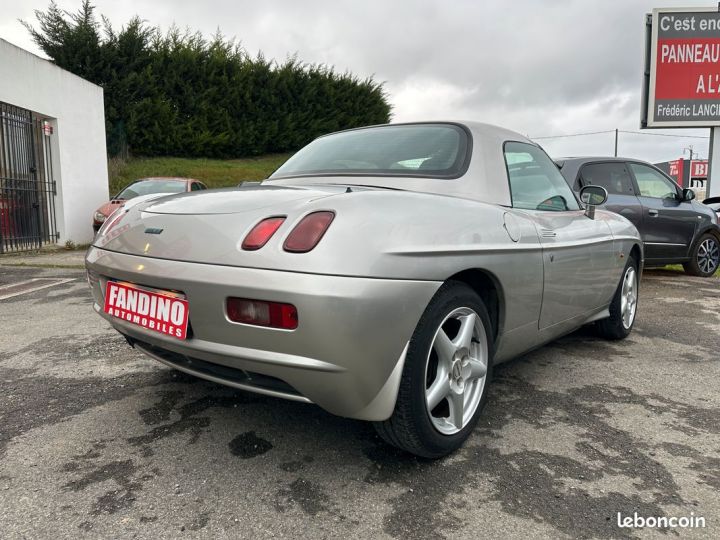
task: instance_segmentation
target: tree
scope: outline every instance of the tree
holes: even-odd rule
[[[99,22],[90,0],[85,0],[77,13],[61,11],[53,1],[46,11],[35,11],[39,28],[23,22],[37,44],[57,65],[103,87],[105,94],[106,131],[109,154],[172,155],[218,157],[237,157],[295,150],[322,134],[341,129],[388,122],[391,110],[383,85],[370,78],[361,80],[349,73],[338,74],[330,67],[306,64],[293,57],[280,64],[265,59],[261,53],[254,59],[232,40],[227,40],[219,32],[208,41],[200,34],[171,28],[165,33],[135,17],[117,32],[104,16]]]

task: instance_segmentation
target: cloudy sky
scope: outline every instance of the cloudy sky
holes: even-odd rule
[[[643,57],[644,15],[654,7],[716,4],[712,2],[671,0],[669,4],[642,0],[524,0],[504,1],[448,0],[202,0],[94,0],[98,13],[106,15],[117,28],[135,14],[165,30],[172,24],[211,35],[218,29],[227,36],[236,38],[251,54],[262,50],[265,56],[282,60],[293,53],[307,63],[324,63],[384,82],[394,109],[393,121],[432,119],[471,119],[498,124],[535,137],[613,130],[638,131]],[[620,133],[619,154],[654,161],[676,159],[692,144],[695,152],[707,158],[709,130],[649,130],[645,133],[669,133],[679,138]],[[35,22],[33,10],[47,8],[48,0],[0,0],[0,37],[36,53],[40,53],[17,19]],[[538,140],[552,156],[613,153],[614,132],[595,135]],[[61,9],[77,11],[81,0],[57,0]]]

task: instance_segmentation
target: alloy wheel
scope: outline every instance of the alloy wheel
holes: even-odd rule
[[[446,316],[437,329],[426,361],[425,386],[426,408],[435,429],[445,435],[452,435],[460,431],[470,422],[478,408],[485,388],[488,357],[488,343],[485,328],[478,314],[470,308],[462,307],[454,310]]]
[[[633,266],[629,266],[626,271],[623,279],[621,295],[621,311],[623,327],[627,330],[632,326],[635,317],[637,304],[637,272]]]
[[[698,266],[703,273],[710,274],[714,273],[720,264],[720,248],[716,239],[712,238],[707,238],[702,241],[698,248],[697,255],[697,260]]]

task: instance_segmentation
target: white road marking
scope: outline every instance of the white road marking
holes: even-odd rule
[[[54,286],[64,284],[75,280],[75,278],[35,278],[2,286],[0,286],[0,301],[21,295],[26,294]],[[26,285],[31,287],[29,288],[22,288]],[[32,286],[35,282],[37,285]],[[19,288],[20,286],[20,290],[14,290]]]

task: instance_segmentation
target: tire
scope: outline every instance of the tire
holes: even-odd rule
[[[637,307],[639,286],[638,263],[632,254],[628,259],[619,284],[609,308],[610,317],[597,322],[598,334],[605,339],[614,340],[624,339],[631,333],[635,320]]]
[[[492,373],[492,360],[494,352],[493,331],[487,310],[480,297],[465,283],[448,281],[438,290],[421,317],[409,344],[394,412],[388,420],[374,423],[377,433],[388,443],[418,456],[426,458],[437,458],[447,455],[460,447],[474,430],[487,399],[487,389]]]
[[[706,233],[699,238],[693,247],[690,261],[683,264],[685,272],[694,276],[705,277],[709,277],[713,276],[720,266],[720,240],[712,234]]]

